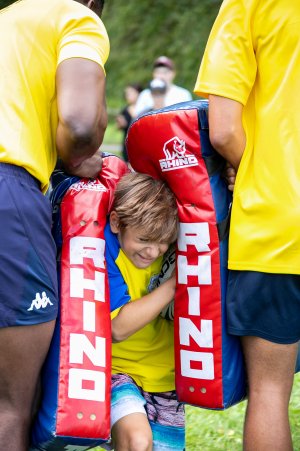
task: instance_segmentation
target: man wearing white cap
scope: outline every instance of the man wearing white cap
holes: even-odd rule
[[[159,79],[165,82],[167,86],[166,93],[164,99],[164,106],[172,105],[178,103],[192,100],[192,96],[188,90],[173,84],[173,81],[176,75],[175,66],[173,61],[169,58],[165,56],[161,56],[155,60],[153,66],[153,79]],[[150,89],[146,89],[141,92],[137,101],[136,108],[136,114],[139,115],[154,108],[153,97]]]

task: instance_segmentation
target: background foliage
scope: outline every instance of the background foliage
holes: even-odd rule
[[[183,0],[176,2],[172,0],[131,0],[127,2],[123,0],[106,0],[103,15],[103,19],[109,35],[111,44],[111,53],[106,66],[107,76],[107,90],[108,108],[120,107],[123,103],[122,95],[124,86],[129,82],[142,82],[145,86],[151,79],[153,61],[160,55],[166,55],[173,59],[177,68],[176,84],[181,85],[192,91],[195,83],[200,63],[209,33],[220,6],[222,0]]]
[[[12,0],[0,0],[0,9],[1,9],[7,6],[13,2]]]

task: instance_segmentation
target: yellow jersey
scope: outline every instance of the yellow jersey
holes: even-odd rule
[[[217,95],[232,99],[244,105],[243,124],[246,135],[246,146],[238,172],[235,185],[229,247],[229,269],[246,270],[274,273],[300,274],[300,109],[298,96],[300,92],[300,4],[298,0],[224,0],[218,16],[212,29],[201,65],[194,92],[201,96]]]
[[[109,55],[109,41],[104,25],[97,15],[83,5],[73,0],[21,0],[0,11],[0,96],[1,100],[0,115],[0,162],[20,165],[41,182],[41,189],[45,191],[57,159],[55,143],[58,120],[56,102],[55,77],[57,66],[64,60],[75,57],[93,60],[103,67]]]

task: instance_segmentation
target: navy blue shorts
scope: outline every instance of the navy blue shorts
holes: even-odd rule
[[[256,336],[270,341],[275,343],[284,344],[296,343],[300,338],[300,275],[278,274],[273,274],[249,271],[235,271],[231,270],[229,274],[226,305],[227,309],[227,316],[228,332],[233,335],[244,336]]]
[[[52,214],[49,200],[41,193],[38,181],[30,175],[27,171],[20,167],[8,164],[0,163],[0,263],[0,327],[37,324],[55,319],[57,315],[58,299],[56,260],[56,248],[51,233]]]

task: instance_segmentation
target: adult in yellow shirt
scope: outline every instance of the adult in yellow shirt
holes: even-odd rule
[[[246,450],[293,450],[288,415],[288,409],[300,332],[300,151],[300,109],[298,97],[300,90],[300,6],[298,0],[224,0],[211,32],[194,91],[199,95],[209,97],[210,138],[214,146],[237,170],[229,244],[229,266],[230,270],[227,306],[229,333],[240,336],[245,356],[249,383],[249,399],[245,421],[244,446]]]
[[[0,432],[1,450],[24,451],[28,449],[28,434],[31,421],[33,401],[39,373],[49,347],[57,314],[57,284],[54,241],[51,236],[51,210],[49,200],[41,193],[46,191],[58,154],[71,174],[90,177],[96,176],[101,168],[101,157],[97,152],[102,141],[107,121],[105,102],[105,78],[104,67],[109,51],[109,42],[105,28],[100,18],[103,0],[18,0],[0,11],[0,205],[1,228],[0,245]]]

